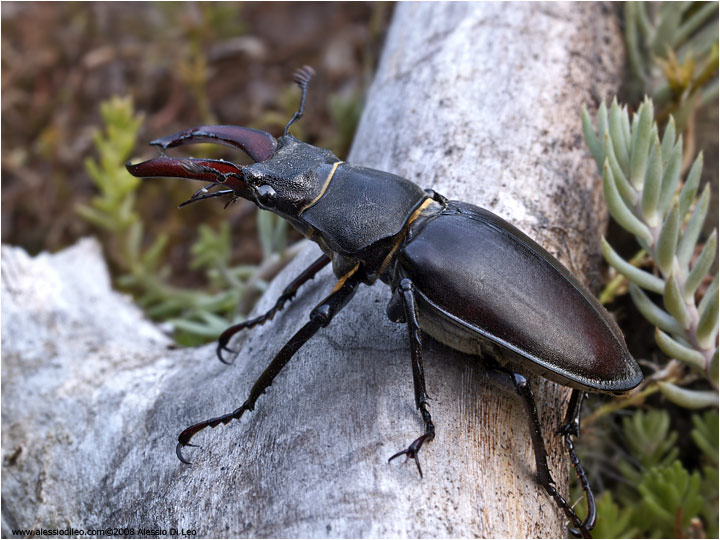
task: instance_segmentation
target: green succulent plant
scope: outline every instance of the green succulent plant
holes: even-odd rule
[[[652,259],[657,270],[653,273],[641,269],[622,258],[603,237],[602,252],[607,262],[630,282],[630,294],[637,308],[656,328],[655,338],[660,349],[670,357],[681,362],[710,383],[712,390],[691,389],[683,386],[682,382],[692,382],[693,376],[657,381],[657,387],[668,399],[684,407],[699,408],[718,404],[718,351],[716,343],[718,328],[718,278],[711,275],[717,249],[717,230],[713,231],[693,262],[711,196],[708,184],[696,200],[703,163],[702,152],[695,160],[684,183],[680,182],[683,153],[683,136],[676,136],[675,123],[671,117],[660,140],[658,127],[653,120],[654,112],[652,101],[646,98],[631,121],[627,107],[621,108],[615,99],[609,109],[603,103],[598,110],[597,132],[586,109],[582,110],[582,122],[585,139],[602,175],[605,198],[611,215],[618,224],[635,236],[642,251]],[[656,304],[645,291],[662,297],[662,307]],[[699,290],[702,283],[712,280],[703,295]]]
[[[717,99],[718,93],[718,2],[625,2],[624,7],[625,39],[629,66],[626,93],[630,102],[638,102],[644,94],[651,96],[656,106],[660,109],[658,118],[664,119],[673,114],[678,128],[681,132],[693,111]]]

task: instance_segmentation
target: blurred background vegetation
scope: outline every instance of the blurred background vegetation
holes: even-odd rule
[[[317,69],[304,119],[292,129],[300,138],[346,157],[393,9],[391,3],[2,3],[2,241],[23,247],[31,253],[60,250],[85,235],[99,235],[118,287],[132,293],[150,316],[162,322],[180,344],[190,345],[214,339],[229,323],[244,319],[265,285],[295,252],[297,236],[282,222],[241,200],[226,212],[217,200],[176,209],[196,188],[179,180],[140,181],[127,175],[123,162],[157,154],[146,142],[194,125],[222,123],[255,127],[278,135],[298,104],[299,91],[291,82],[293,70],[306,63]],[[718,537],[718,405],[692,410],[662,393],[661,383],[669,381],[697,395],[717,394],[717,374],[701,376],[686,363],[670,357],[656,343],[654,324],[637,315],[628,280],[609,267],[602,299],[624,330],[630,349],[649,377],[633,400],[589,399],[579,448],[599,500],[598,537]],[[653,100],[652,118],[661,139],[670,123],[674,132],[668,147],[678,148],[679,191],[700,151],[704,165],[695,192],[707,191],[705,226],[698,236],[688,263],[694,265],[718,221],[718,3],[614,3],[613,8],[622,21],[627,53],[626,80],[618,96],[619,105],[609,116],[624,114],[632,125],[645,94]],[[662,278],[651,256],[640,252],[635,237],[613,221],[605,237],[620,259]],[[700,306],[708,289],[717,304],[716,258],[695,294]],[[602,174],[604,132],[594,113],[585,119],[599,136],[593,153]],[[193,154],[239,160],[233,151],[201,145],[192,147]],[[650,292],[650,298],[663,307],[662,296]],[[683,208],[691,214],[695,201],[685,201]],[[683,231],[682,214],[676,212],[677,227]],[[587,109],[597,111],[602,96]]]
[[[166,322],[179,343],[188,345],[215,338],[223,328],[249,311],[265,285],[291,256],[283,249],[300,238],[283,223],[244,200],[224,212],[222,204],[195,204],[178,211],[177,206],[198,187],[178,180],[137,181],[124,170],[124,161],[158,154],[146,144],[151,140],[192,126],[219,123],[250,126],[279,135],[299,103],[299,91],[292,81],[293,70],[306,63],[316,68],[304,120],[292,128],[295,135],[312,144],[329,147],[342,159],[348,152],[393,7],[387,3],[300,3],[170,2],[26,3],[2,2],[2,241],[23,247],[31,253],[60,250],[85,235],[100,235],[117,285],[133,294],[150,316]],[[205,145],[192,147],[193,154],[239,160],[239,153]]]

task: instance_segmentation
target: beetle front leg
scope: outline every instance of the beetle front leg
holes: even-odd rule
[[[528,416],[530,431],[536,462],[537,480],[572,522],[577,531],[583,538],[592,538],[585,524],[577,515],[572,508],[556,489],[547,464],[547,455],[542,434],[541,426],[533,394],[528,381],[523,375],[515,372],[510,372],[517,393],[522,397]]]
[[[353,269],[340,279],[329,295],[312,310],[309,321],[287,342],[266,368],[251,388],[250,394],[243,404],[232,412],[193,425],[187,428],[179,435],[176,450],[177,457],[184,463],[191,464],[182,456],[182,448],[186,446],[198,446],[189,443],[193,436],[200,431],[208,427],[214,428],[220,424],[226,424],[234,419],[239,420],[246,411],[252,411],[258,398],[270,387],[274,379],[299,349],[321,328],[327,326],[337,313],[347,304],[354,294],[363,277],[358,264]]]
[[[411,443],[409,447],[393,455],[389,460],[390,461],[402,455],[414,460],[416,464],[421,477],[423,476],[418,457],[419,451],[424,443],[433,440],[435,436],[435,428],[428,409],[428,403],[422,358],[422,345],[421,332],[418,319],[418,312],[415,300],[413,284],[410,279],[405,278],[400,281],[400,289],[404,303],[405,319],[408,329],[411,353],[412,367],[416,406],[420,410],[425,426],[425,433]]]
[[[324,254],[317,259],[287,286],[277,300],[272,308],[262,315],[253,319],[250,319],[229,327],[219,336],[216,353],[221,362],[227,364],[231,364],[223,358],[222,353],[223,349],[235,355],[237,351],[230,349],[227,345],[234,335],[243,330],[257,325],[261,325],[273,318],[277,311],[281,310],[284,306],[286,302],[292,299],[302,285],[311,279],[323,268],[330,262],[330,258]]]

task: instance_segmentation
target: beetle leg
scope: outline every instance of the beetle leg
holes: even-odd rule
[[[312,278],[323,268],[330,262],[330,258],[324,254],[317,259],[288,285],[283,291],[272,308],[262,315],[252,319],[247,320],[232,326],[223,331],[219,338],[216,353],[221,362],[228,364],[232,363],[225,360],[222,355],[222,350],[227,351],[233,354],[238,353],[227,346],[232,337],[239,332],[245,329],[260,325],[272,319],[276,313],[284,307],[285,303],[293,298],[301,286]]]
[[[206,192],[200,196],[201,190],[189,199],[181,203],[178,207],[182,208],[192,203],[200,201],[205,199],[228,195],[231,195],[235,193],[233,190],[222,190],[215,192]]]
[[[409,447],[393,455],[388,462],[404,454],[406,459],[414,459],[421,477],[423,476],[418,457],[419,451],[423,444],[434,439],[435,433],[435,428],[428,409],[428,403],[422,358],[422,345],[421,332],[418,317],[418,311],[414,295],[414,288],[411,279],[405,278],[400,281],[400,288],[404,302],[405,314],[405,319],[407,323],[410,344],[414,387],[416,406],[420,410],[425,426],[425,433],[411,443]]]
[[[234,419],[240,419],[246,411],[253,411],[258,398],[270,387],[274,379],[297,351],[320,329],[328,325],[332,319],[349,301],[356,291],[358,284],[362,282],[363,273],[359,271],[359,263],[347,274],[341,278],[328,296],[313,309],[309,316],[310,320],[287,342],[266,368],[251,388],[250,394],[243,404],[232,412],[192,425],[179,434],[176,450],[177,457],[184,463],[191,464],[182,456],[182,448],[186,446],[194,446],[189,442],[196,433],[208,427],[214,428],[220,424],[226,424]]]
[[[570,459],[586,498],[587,512],[587,516],[583,525],[588,531],[592,530],[595,524],[596,516],[596,506],[594,496],[590,486],[588,478],[576,453],[572,439],[572,436],[579,437],[580,431],[580,415],[584,392],[573,388],[568,406],[564,425],[560,428],[559,433],[563,434]],[[578,535],[578,531],[571,529],[574,534]]]
[[[542,434],[541,427],[534,398],[528,381],[523,375],[511,371],[511,376],[517,393],[522,397],[528,415],[530,431],[536,462],[537,480],[543,487],[579,531],[583,538],[591,538],[589,530],[567,502],[558,492],[554,485],[547,463],[547,455]]]

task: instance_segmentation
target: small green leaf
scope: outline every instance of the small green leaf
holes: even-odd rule
[[[662,394],[669,400],[679,406],[690,409],[699,409],[713,406],[718,407],[718,396],[717,392],[711,391],[703,391],[686,389],[670,383],[658,381],[658,386]]]
[[[663,298],[665,307],[670,314],[677,320],[684,329],[690,329],[691,318],[678,284],[675,275],[671,274],[666,281],[664,294]]]
[[[618,191],[614,178],[607,160],[606,160],[603,170],[603,185],[605,197],[609,210],[614,219],[624,228],[628,231],[642,239],[647,245],[651,245],[653,240],[649,229],[627,208]]]
[[[708,303],[711,301],[712,297],[718,295],[718,273],[714,277],[705,294],[701,300],[698,307],[698,311],[701,317],[702,317]]]
[[[701,151],[695,160],[687,177],[685,184],[682,189],[679,198],[679,214],[683,220],[695,198],[699,184],[703,167],[703,153]]]
[[[663,162],[667,164],[672,150],[675,145],[676,130],[675,129],[675,122],[673,116],[671,115],[666,126],[662,141],[662,152]]]
[[[647,223],[652,227],[658,226],[660,218],[657,211],[662,179],[662,160],[660,143],[656,136],[651,143],[650,154],[646,164],[645,175],[642,190],[642,215]]]
[[[598,122],[598,130],[597,134],[598,136],[598,140],[601,141],[608,129],[608,114],[606,106],[604,100],[598,109],[597,124]]]
[[[709,185],[706,185],[700,198],[687,224],[678,244],[676,255],[681,269],[687,272],[689,267],[689,263],[696,245],[707,213],[710,196],[710,190]]]
[[[700,352],[679,343],[663,332],[656,328],[655,337],[657,343],[661,350],[671,358],[675,358],[693,366],[702,371],[705,369],[705,358]]]
[[[624,105],[622,109],[622,114],[621,116],[623,132],[625,143],[626,148],[628,148],[628,153],[631,146],[631,136],[629,115],[627,105]]]
[[[694,428],[691,432],[691,436],[696,445],[702,450],[708,460],[716,466],[718,465],[718,454],[719,450],[718,445],[719,428],[718,424],[719,420],[717,410],[708,410],[704,415],[692,414],[692,421]]]
[[[625,202],[630,208],[635,207],[638,200],[638,194],[629,182],[626,177],[616,158],[612,142],[608,133],[606,133],[603,142],[603,149],[606,156],[615,180],[618,191]]]
[[[644,82],[646,77],[644,69],[644,63],[642,59],[643,56],[640,50],[639,39],[637,28],[638,10],[643,9],[640,4],[633,2],[624,2],[624,9],[625,31],[625,40],[628,58],[632,73]]]
[[[659,294],[663,293],[665,286],[664,281],[656,276],[640,269],[624,260],[621,256],[616,253],[604,237],[601,237],[601,245],[602,253],[606,261],[621,274],[634,283],[645,289]]]
[[[671,272],[676,250],[678,240],[680,224],[677,207],[675,205],[672,210],[668,215],[664,222],[659,234],[656,247],[656,261],[663,275],[667,275]]]
[[[630,284],[629,291],[634,303],[643,316],[653,325],[672,335],[684,335],[684,330],[680,325],[678,321],[669,314],[654,304],[640,288],[633,284]]]
[[[602,169],[602,165],[604,158],[602,146],[595,132],[589,115],[585,106],[583,106],[581,120],[582,118],[582,128],[586,143],[592,155],[596,162],[599,173]]]
[[[700,311],[700,316],[696,333],[699,345],[704,349],[708,349],[714,345],[718,330],[718,305],[717,282],[717,275],[715,280],[716,286],[714,291],[709,290],[706,295],[710,299],[701,307],[705,308]]]
[[[630,182],[639,191],[642,187],[648,160],[648,152],[651,142],[653,119],[654,115],[652,102],[646,97],[637,114],[639,118],[637,124],[633,138],[633,142],[631,151]]]
[[[133,265],[140,260],[140,253],[143,234],[143,227],[142,222],[138,221],[129,226],[127,237],[127,253],[130,265]]]
[[[671,5],[661,4],[659,12],[659,19],[655,34],[650,46],[651,53],[656,56],[661,58],[665,56],[666,50],[672,42],[681,17],[682,4],[678,2]]]
[[[686,280],[683,289],[684,300],[689,303],[693,301],[694,295],[703,278],[707,275],[715,259],[717,248],[717,232],[715,229],[708,239]]]
[[[158,267],[161,263],[160,258],[169,240],[169,236],[166,234],[161,234],[156,239],[150,248],[146,250],[142,257],[143,265],[147,268],[153,269]]]
[[[630,158],[629,157],[629,147],[624,139],[622,113],[617,102],[617,98],[614,98],[609,113],[609,122],[608,133],[612,140],[614,153],[617,157],[617,160],[622,170],[628,170]]]
[[[658,201],[658,212],[661,216],[665,216],[671,204],[678,184],[681,170],[682,160],[682,150],[683,146],[682,137],[681,135],[670,156],[665,168],[661,183],[661,189]]]

